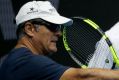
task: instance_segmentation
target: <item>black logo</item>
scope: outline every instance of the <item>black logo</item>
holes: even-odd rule
[[[36,9],[32,7],[32,9],[31,7],[29,12],[27,12],[27,14],[34,13],[38,12],[38,10],[34,10]]]
[[[33,6],[31,9],[30,7],[30,11],[33,11],[34,10]]]

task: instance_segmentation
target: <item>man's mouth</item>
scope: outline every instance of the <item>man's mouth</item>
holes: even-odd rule
[[[57,42],[58,40],[58,38],[55,38],[50,41],[52,42]]]
[[[55,42],[55,43],[59,40],[53,40],[50,42]]]

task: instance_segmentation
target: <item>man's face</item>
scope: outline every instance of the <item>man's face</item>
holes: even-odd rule
[[[39,27],[38,32],[37,30],[33,38],[33,40],[35,42],[33,42],[35,46],[36,49],[41,51],[44,52],[39,54],[45,54],[55,52],[57,51],[56,42],[58,41],[58,37],[62,36],[61,35],[61,34],[60,30],[54,30],[53,32],[53,28],[51,28],[53,26],[50,26],[50,29],[48,26],[43,25],[39,25]]]

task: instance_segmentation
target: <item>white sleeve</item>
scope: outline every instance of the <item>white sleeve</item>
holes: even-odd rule
[[[106,68],[111,69],[113,65],[113,58],[111,53],[108,47],[108,46],[103,38],[98,42],[98,44],[96,46],[96,51],[95,49],[94,55],[90,61],[88,67],[90,68],[94,67],[92,68],[96,67],[95,68],[97,67],[98,68]],[[112,45],[114,48],[116,52],[118,57],[119,57],[119,22],[118,22],[108,30],[105,32],[105,33],[112,43]],[[115,69],[119,69],[119,66],[116,66]]]
[[[91,68],[104,68],[111,69],[113,65],[113,59],[108,46],[104,39],[103,38],[97,43],[96,48],[96,49],[92,58],[89,63],[88,67]]]

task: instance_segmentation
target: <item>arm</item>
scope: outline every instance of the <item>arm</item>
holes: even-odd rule
[[[115,70],[101,69],[83,69],[73,68],[69,68],[69,69],[65,71],[63,75],[61,76],[60,80],[119,80],[119,71],[117,70],[113,71]]]

